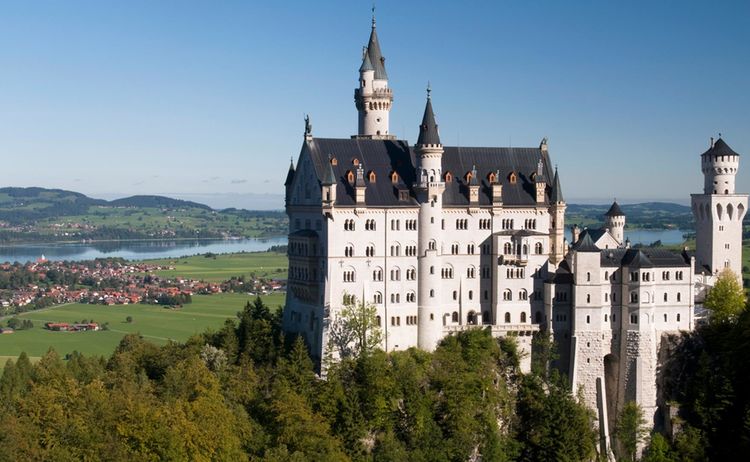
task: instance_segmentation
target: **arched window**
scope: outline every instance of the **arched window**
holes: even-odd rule
[[[591,318],[590,320],[590,315],[587,315],[586,318],[586,323],[589,324],[590,324]]]
[[[591,273],[589,272],[587,272],[587,282],[590,282],[591,280]]]
[[[520,316],[520,322],[522,323],[526,323],[527,321],[527,316],[526,312],[522,312]]]
[[[505,289],[503,293],[503,300],[507,301],[511,301],[512,299],[512,291],[509,289]]]
[[[373,296],[373,303],[377,304],[381,304],[382,302],[382,294],[379,292],[375,292],[375,293]]]
[[[681,293],[678,292],[677,295],[677,302],[680,302],[681,300]]]
[[[511,317],[510,313],[506,312],[504,318],[505,323],[510,323],[511,321]]]
[[[592,295],[588,294],[587,293],[586,298],[587,303],[591,303],[591,296]]]
[[[638,296],[637,292],[631,292],[630,295],[630,302],[633,303],[637,303],[638,301]]]
[[[370,171],[368,175],[368,179],[370,183],[375,183],[376,181],[376,175],[374,171]]]
[[[542,243],[539,243],[539,242],[535,244],[535,252],[537,255],[541,255],[543,252],[543,247]]]
[[[453,176],[451,172],[449,171],[447,172],[446,172],[444,176],[444,180],[446,183],[454,181],[453,180]]]
[[[519,291],[519,300],[527,300],[528,298],[528,293],[526,289],[521,289],[523,290]]]
[[[508,177],[508,180],[510,184],[515,184],[517,181],[517,176],[515,172],[511,172]]]
[[[430,297],[433,298],[434,298],[435,294],[435,293],[434,289],[431,289],[430,292]]]
[[[390,175],[391,182],[395,184],[396,183],[398,182],[398,175],[394,170]]]
[[[535,316],[535,321],[537,324],[541,324],[542,322],[542,315],[541,311],[536,311]]]
[[[494,172],[490,172],[487,177],[488,181],[490,184],[495,183],[497,178],[495,173]]]
[[[451,319],[453,323],[458,323],[459,321],[459,317],[458,312],[455,312],[455,310],[452,314]]]

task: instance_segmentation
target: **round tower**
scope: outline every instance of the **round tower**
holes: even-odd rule
[[[605,214],[605,227],[609,229],[610,234],[613,236],[620,246],[622,246],[624,242],[624,230],[626,218],[616,200],[615,200],[609,210]]]
[[[395,139],[389,132],[389,115],[393,100],[392,90],[388,86],[388,79],[384,64],[385,60],[381,52],[376,30],[375,19],[373,15],[371,34],[367,47],[363,51],[363,57],[359,72],[359,87],[355,89],[354,97],[356,107],[358,111],[358,133],[356,137],[380,139]]]
[[[418,347],[431,352],[443,336],[443,328],[441,304],[442,297],[441,290],[442,246],[441,238],[442,206],[442,194],[445,188],[442,176],[442,161],[443,147],[440,141],[431,103],[430,91],[428,87],[427,102],[415,150],[417,158],[416,186],[417,196],[420,206],[418,232],[418,276]]]
[[[721,138],[715,141],[711,139],[710,148],[701,155],[701,169],[704,175],[704,194],[693,194],[691,200],[696,227],[696,269],[707,274],[718,274],[726,268],[731,269],[741,282],[742,274],[742,241],[743,221],[748,205],[748,195],[735,193],[735,178],[739,165],[739,154],[731,149]]]
[[[739,162],[739,155],[735,152],[720,138],[714,143],[712,137],[711,142],[711,148],[701,155],[701,168],[704,175],[704,194],[735,194],[735,177],[738,170]]]

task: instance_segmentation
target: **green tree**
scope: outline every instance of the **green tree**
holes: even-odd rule
[[[368,354],[380,347],[383,337],[382,331],[377,320],[377,307],[363,300],[359,301],[352,295],[344,294],[344,306],[339,310],[329,328],[329,352],[338,352],[341,358],[358,357],[363,354]]]
[[[709,291],[704,302],[704,306],[711,311],[711,322],[722,323],[735,322],[743,311],[745,309],[746,301],[745,293],[736,276],[728,267],[718,277],[715,284]]]
[[[646,422],[643,416],[643,409],[634,401],[629,401],[624,406],[617,419],[615,426],[615,435],[627,459],[632,461],[636,461],[637,450],[639,445],[647,435]]]
[[[666,438],[660,433],[653,433],[649,445],[646,449],[641,459],[641,462],[676,462],[675,457]]]

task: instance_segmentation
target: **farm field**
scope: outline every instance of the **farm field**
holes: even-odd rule
[[[21,314],[18,318],[33,320],[34,328],[0,336],[0,360],[18,356],[24,350],[32,359],[42,356],[51,346],[62,356],[73,351],[78,351],[87,355],[110,355],[123,336],[129,333],[140,333],[145,339],[162,345],[170,340],[182,341],[209,328],[219,329],[227,318],[235,318],[237,312],[241,311],[247,301],[252,301],[254,297],[242,294],[218,294],[214,295],[193,295],[193,302],[178,310],[172,310],[156,305],[144,305],[140,304],[111,306],[82,304],[69,304]],[[83,332],[54,332],[43,329],[45,322],[75,322],[83,319],[92,320],[98,323],[109,323],[109,331]],[[275,309],[284,303],[284,294],[272,294],[261,297],[270,308]],[[133,323],[125,322],[128,316],[132,317]]]
[[[272,252],[258,252],[256,253],[240,253],[211,256],[200,255],[187,257],[150,260],[143,262],[149,264],[174,266],[175,270],[157,271],[157,275],[167,278],[181,277],[214,282],[226,281],[233,276],[245,275],[247,279],[252,275],[264,278],[287,279],[287,258],[284,253]]]

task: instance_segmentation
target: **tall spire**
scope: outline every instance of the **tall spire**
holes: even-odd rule
[[[419,136],[417,141],[417,145],[439,145],[441,144],[438,131],[438,127],[435,121],[435,117],[433,111],[431,101],[431,89],[428,83],[427,92],[427,100],[422,122],[420,128]]]
[[[562,191],[560,184],[557,166],[556,165],[555,172],[553,182],[553,186],[551,196],[551,201],[554,203],[564,202]]]
[[[384,64],[385,59],[382,55],[376,30],[376,26],[374,12],[374,7],[373,9],[372,28],[371,33],[367,47],[367,53],[371,63],[374,68],[375,72],[374,76],[375,80],[386,80],[388,79]]]

